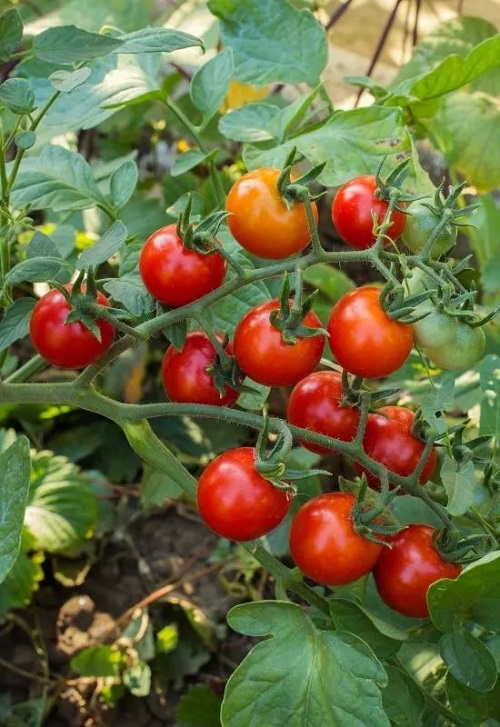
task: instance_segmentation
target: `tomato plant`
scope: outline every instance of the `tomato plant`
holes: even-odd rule
[[[287,418],[290,424],[345,441],[352,441],[355,437],[359,422],[360,415],[359,410],[342,404],[343,393],[341,379],[341,375],[333,371],[321,371],[310,374],[297,383],[290,395],[287,407]],[[308,442],[303,442],[304,446],[314,452],[321,454],[332,454],[332,449]]]
[[[461,566],[447,561],[442,558],[433,543],[435,529],[429,526],[420,524],[411,524],[390,539],[390,548],[385,548],[381,554],[374,571],[374,577],[378,592],[386,604],[403,615],[419,618],[427,618],[429,614],[426,597],[429,586],[441,578],[454,579],[461,573]]]
[[[256,454],[252,447],[243,447],[220,454],[203,472],[198,482],[197,499],[200,515],[209,527],[222,537],[237,541],[248,541],[262,536],[274,529],[284,518],[290,506],[290,497],[288,493],[274,485],[257,471],[255,466]]]
[[[440,220],[439,215],[433,211],[430,207],[432,200],[428,199],[414,201],[407,207],[407,211],[406,223],[401,233],[401,237],[408,250],[414,253],[421,252],[430,236]],[[438,235],[432,245],[431,252],[432,256],[437,258],[446,253],[453,247],[456,241],[457,233],[457,228],[449,221]]]
[[[141,251],[139,262],[140,273],[145,286],[151,295],[165,305],[177,307],[190,303],[218,288],[223,281],[226,273],[226,261],[217,251],[201,253],[196,250],[187,249],[177,233],[176,225],[169,225],[154,232],[146,241]]]
[[[217,353],[213,344],[204,331],[194,331],[188,334],[181,350],[177,350],[174,345],[169,346],[163,359],[161,372],[164,389],[171,401],[200,403],[209,405],[232,406],[238,397],[238,392],[227,385],[222,393],[217,389],[213,377],[210,373],[210,368],[216,363]],[[218,341],[222,344],[225,337],[216,333]],[[226,352],[231,353],[231,346],[226,346]]]
[[[268,386],[284,386],[293,385],[316,368],[320,361],[324,346],[324,336],[320,334],[309,337],[297,337],[295,343],[286,343],[280,330],[269,320],[272,313],[279,310],[279,300],[273,299],[257,306],[248,311],[238,324],[234,336],[234,351],[236,359],[242,371],[255,381]],[[315,313],[310,310],[303,320],[303,325],[308,328],[321,328],[321,322]]]
[[[227,197],[226,208],[229,213],[228,224],[231,233],[241,246],[253,254],[266,259],[283,259],[300,252],[309,244],[311,237],[304,204],[300,202],[286,203],[280,194],[277,185],[281,170],[261,168],[244,174],[232,187]],[[313,203],[311,207],[316,224],[318,219],[317,205]]]
[[[77,320],[67,324],[66,320],[71,311],[71,307],[64,295],[57,289],[52,289],[40,298],[33,310],[30,320],[30,335],[33,345],[40,355],[53,365],[63,368],[82,368],[92,363],[105,353],[110,346],[115,336],[115,328],[110,322],[98,318],[96,322],[100,336],[100,341],[96,336],[85,324]],[[109,307],[109,301],[102,293],[97,293],[96,301],[99,305]],[[67,291],[71,291],[70,285]]]
[[[350,517],[356,498],[349,493],[326,493],[310,500],[298,511],[293,520],[290,532],[290,550],[293,560],[303,573],[313,580],[324,585],[336,586],[349,584],[370,572],[380,556],[383,546],[369,540],[356,532]]]
[[[380,303],[380,290],[372,286],[364,286],[348,293],[341,298],[333,308],[327,325],[330,347],[339,364],[350,373],[371,378],[387,376],[397,370],[404,362],[410,353],[413,343],[413,332],[411,326],[389,318]]]
[[[376,230],[382,223],[388,207],[388,201],[377,197],[377,185],[375,177],[371,175],[363,175],[350,180],[341,186],[335,195],[332,204],[332,221],[340,237],[350,246],[360,250],[370,248],[375,242],[377,237]],[[389,227],[387,231],[387,238],[383,241],[386,245],[400,237],[405,227],[406,219],[405,214],[395,209],[391,215]]]
[[[369,415],[363,439],[363,448],[366,454],[392,472],[402,476],[407,476],[413,473],[424,450],[424,444],[411,433],[411,427],[414,421],[414,413],[404,407],[388,406],[378,409],[379,413]],[[419,478],[421,484],[426,483],[432,476],[436,463],[436,450],[432,449],[426,461]],[[364,473],[372,487],[379,488],[381,483],[373,474],[356,462],[354,467],[359,474]]]

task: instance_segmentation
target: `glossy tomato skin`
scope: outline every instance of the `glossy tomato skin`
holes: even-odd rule
[[[295,563],[305,575],[320,584],[332,586],[346,585],[360,578],[372,570],[380,555],[383,546],[377,544],[356,533],[350,518],[350,514],[355,501],[354,495],[347,493],[326,493],[310,500],[295,514],[290,531],[290,552]]]
[[[287,419],[290,424],[338,439],[345,441],[351,441],[355,438],[360,416],[359,410],[348,406],[340,406],[343,395],[341,375],[334,371],[321,371],[309,374],[296,385],[290,395],[287,408]],[[312,443],[303,441],[302,445],[311,451],[321,454],[330,454],[335,450]]]
[[[456,579],[462,570],[460,565],[443,560],[433,544],[432,540],[435,529],[424,524],[411,524],[390,539],[391,549],[385,547],[374,570],[375,583],[382,600],[391,608],[404,615],[417,618],[427,618],[429,614],[426,598],[428,587],[441,578]]]
[[[230,215],[227,220],[231,233],[242,247],[257,256],[267,259],[283,259],[300,252],[309,244],[311,238],[304,203],[295,203],[289,210],[276,187],[281,171],[273,168],[261,168],[244,174],[233,186],[227,198],[226,208]],[[313,214],[316,224],[318,220],[317,205],[312,201]]]
[[[392,472],[405,477],[413,473],[424,449],[425,445],[410,432],[415,417],[414,413],[403,407],[389,406],[378,409],[379,413],[369,414],[363,441],[363,447],[366,454]],[[436,451],[433,447],[419,479],[421,484],[425,484],[432,476],[436,463]],[[376,489],[380,489],[380,480],[357,462],[353,464],[358,474],[365,473],[370,486]]]
[[[115,336],[115,327],[110,323],[101,319],[96,320],[101,336],[101,342],[80,322],[64,323],[71,310],[70,306],[60,291],[56,289],[52,289],[41,298],[34,307],[30,320],[30,335],[32,343],[39,354],[51,364],[62,368],[75,369],[82,368],[92,363],[105,353],[112,343]],[[96,300],[98,304],[109,307],[109,301],[104,295],[98,292]],[[68,284],[67,289],[71,290],[72,286]]]
[[[388,317],[379,302],[381,290],[372,286],[363,286],[343,295],[333,308],[327,325],[330,347],[340,365],[352,374],[370,378],[376,378],[390,375],[402,365],[410,353],[413,343],[413,330],[411,325],[401,323]]]
[[[182,350],[177,350],[172,344],[167,350],[163,359],[161,372],[164,389],[170,400],[174,402],[196,403],[231,407],[236,401],[240,393],[227,386],[222,396],[215,385],[212,377],[207,369],[213,365],[217,356],[216,350],[204,331],[193,331],[187,335]],[[220,334],[216,334],[219,342],[223,343],[224,337]]]
[[[271,324],[269,317],[272,312],[279,309],[279,300],[273,299],[255,307],[245,314],[237,326],[234,337],[234,350],[236,359],[242,371],[256,382],[269,386],[284,386],[293,385],[316,368],[320,361],[324,346],[324,337],[320,334],[307,338],[297,338],[295,343],[291,345],[283,341],[281,332]],[[321,328],[321,322],[314,312],[310,311],[304,318],[303,325],[314,328]]]
[[[290,505],[290,499],[286,492],[277,488],[255,470],[255,450],[250,447],[242,447],[221,454],[206,467],[199,480],[197,495],[198,506],[202,518],[209,527],[220,536],[236,541],[247,541],[260,537],[274,529],[286,515]]]
[[[167,306],[178,307],[191,303],[219,287],[223,282],[226,271],[226,263],[223,257],[217,252],[202,254],[194,250],[188,250],[183,244],[177,233],[175,223],[159,229],[147,239],[140,253],[139,268],[142,280],[146,288],[153,297]]]
[[[349,245],[357,249],[367,249],[375,243],[377,237],[373,233],[373,214],[375,214],[378,225],[382,224],[389,204],[384,200],[375,198],[375,192],[377,187],[375,177],[370,175],[362,175],[347,182],[339,188],[332,202],[332,221],[340,237]],[[396,210],[391,215],[391,224],[386,234],[393,240],[399,238],[405,226],[406,220],[405,214]],[[389,244],[389,239],[383,244]]]

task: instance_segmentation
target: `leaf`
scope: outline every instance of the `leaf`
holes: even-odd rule
[[[169,53],[181,49],[193,47],[197,47],[204,48],[203,43],[200,39],[188,33],[168,28],[158,27],[146,27],[119,37],[122,44],[113,51],[116,53],[124,54],[153,53],[164,52]]]
[[[496,436],[500,430],[500,357],[496,355],[488,355],[482,361],[480,365],[480,385],[484,395],[481,401],[480,407],[480,422],[479,435],[487,435]]]
[[[449,164],[453,166],[467,179],[468,183],[476,187],[479,192],[487,192],[500,186],[500,110],[496,99],[481,93],[473,94],[458,92],[445,99],[439,112],[433,120],[433,132],[439,136],[441,148]],[[467,118],[467,125],[463,124],[463,118]]]
[[[220,714],[221,702],[219,698],[215,695],[213,691],[203,684],[199,684],[190,686],[188,692],[181,697],[178,703],[175,711],[178,727],[221,727]]]
[[[103,678],[110,677],[117,677],[123,662],[123,656],[117,649],[111,646],[97,646],[83,649],[79,654],[71,659],[70,665],[71,669],[77,672],[80,676],[89,677],[99,677]]]
[[[138,171],[136,163],[132,160],[127,160],[117,168],[113,173],[110,179],[110,198],[113,206],[117,209],[123,208],[129,200],[133,193],[136,187],[138,179]]]
[[[154,470],[146,465],[141,485],[141,505],[146,509],[163,506],[166,500],[170,500],[179,498],[183,491],[176,482],[165,474],[161,472]]]
[[[22,40],[23,34],[23,24],[19,12],[16,8],[10,8],[0,16],[0,61],[8,61],[11,54],[17,50]]]
[[[326,186],[338,186],[358,174],[374,174],[385,157],[384,174],[400,159],[395,157],[410,148],[409,138],[403,124],[401,109],[387,108],[374,105],[370,107],[351,110],[334,112],[325,123],[312,131],[301,134],[283,144],[267,150],[254,146],[245,146],[243,154],[244,162],[249,169],[268,166],[281,168],[293,147],[303,154],[312,165],[320,164],[327,160],[326,166],[317,179]]]
[[[234,63],[233,54],[231,48],[225,48],[197,70],[190,83],[190,93],[191,99],[196,108],[202,112],[205,123],[215,114],[223,102],[229,88],[230,81],[234,72]]]
[[[329,264],[325,263],[318,263],[307,268],[304,272],[304,281],[313,287],[319,290],[322,294],[326,296],[330,302],[334,303],[342,297],[346,293],[353,289],[355,286],[353,282],[344,272]]]
[[[89,486],[88,479],[81,474],[78,468],[64,457],[56,456],[51,452],[43,451],[35,454],[32,459],[32,472],[28,503],[25,515],[25,524],[34,538],[34,548],[52,552],[60,552],[79,544],[92,532],[97,520],[97,507],[96,498]]]
[[[497,683],[493,690],[485,694],[481,694],[464,686],[453,677],[449,672],[446,677],[446,690],[450,705],[455,714],[459,715],[463,723],[469,727],[478,727],[479,724],[485,727],[497,727],[500,722],[500,679]]]
[[[34,94],[28,81],[24,79],[14,78],[9,78],[0,85],[0,106],[2,104],[16,114],[26,114],[31,112],[34,108]]]
[[[480,640],[476,638],[460,624],[456,624],[451,632],[444,634],[440,641],[440,653],[454,678],[462,684],[479,692],[488,692],[494,687],[497,677],[497,669],[495,659],[489,650]]]
[[[397,653],[401,645],[401,641],[408,638],[408,634],[387,624],[375,618],[360,606],[353,602],[340,598],[335,598],[330,601],[330,612],[333,624],[338,632],[354,633],[368,645],[379,658],[387,658]]]
[[[33,298],[24,297],[18,299],[7,309],[3,318],[0,324],[0,351],[7,349],[11,344],[27,335],[29,331],[29,325],[31,314],[36,302]]]
[[[28,259],[49,257],[56,258],[61,258],[61,255],[54,241],[48,236],[38,230],[36,230],[30,243],[27,250],[26,257]]]
[[[103,285],[106,291],[112,296],[114,300],[120,303],[136,317],[141,318],[150,314],[154,307],[154,301],[145,288],[138,273],[131,273],[120,278],[109,280]]]
[[[455,623],[459,624],[468,621],[478,623],[494,632],[498,632],[500,628],[498,616],[500,609],[500,551],[495,551],[466,567],[456,580],[443,579],[430,586],[427,597],[431,618],[435,626],[443,632],[450,631]]]
[[[150,693],[151,685],[151,669],[148,664],[140,660],[138,663],[125,670],[122,677],[124,684],[131,693],[132,694],[137,697],[145,697]]]
[[[109,35],[88,32],[73,25],[51,27],[34,37],[32,49],[37,58],[46,62],[61,65],[89,61],[95,57],[105,55],[122,45],[122,41]]]
[[[126,240],[128,232],[125,226],[120,220],[116,220],[108,229],[97,243],[91,247],[85,249],[78,260],[77,267],[81,270],[85,268],[97,266],[105,262],[117,252],[118,252]]]
[[[208,155],[197,150],[190,150],[176,157],[175,161],[171,168],[170,173],[172,177],[180,176],[204,161]]]
[[[257,143],[271,140],[275,138],[272,129],[273,123],[279,114],[280,109],[274,105],[266,103],[249,103],[226,114],[219,120],[219,129],[222,134],[228,138],[236,141]]]
[[[61,280],[61,282],[68,282],[71,274],[71,270],[68,263],[63,258],[59,257],[42,257],[28,258],[14,266],[9,272],[6,277],[7,282],[11,287],[23,281],[34,282],[46,282],[53,279]]]
[[[474,502],[474,498],[476,486],[474,471],[474,463],[470,461],[460,466],[445,453],[441,466],[440,475],[448,497],[447,510],[453,516],[463,515]]]
[[[257,3],[252,0],[210,0],[208,4],[210,11],[220,19],[223,44],[232,48],[235,61],[235,78],[242,82],[258,86],[277,81],[294,84],[304,82],[312,86],[316,85],[327,61],[327,43],[325,31],[309,10],[298,10],[282,0],[268,0],[264,3]]]
[[[61,70],[53,72],[49,77],[49,80],[55,89],[63,93],[69,93],[82,84],[85,83],[91,74],[91,67],[85,66],[72,71]]]
[[[16,608],[24,608],[29,604],[33,592],[37,590],[40,582],[44,576],[41,565],[44,559],[43,554],[37,552],[28,557],[27,552],[32,546],[32,539],[28,532],[24,529],[22,534],[21,549],[17,558],[12,568],[0,586],[0,615],[3,616],[9,611]]]
[[[271,388],[253,381],[247,378],[243,383],[252,388],[255,392],[246,392],[239,395],[237,402],[241,408],[253,411],[261,411],[269,395]]]
[[[85,209],[99,203],[104,202],[93,178],[91,168],[82,155],[56,145],[48,145],[38,156],[31,156],[24,159],[12,191],[12,199],[15,205],[20,206],[28,205],[36,209],[49,209],[54,212]]]
[[[1,489],[0,506],[0,583],[4,580],[16,561],[20,548],[22,531],[29,487],[31,464],[28,438],[21,436],[14,441],[9,448],[0,454]]]
[[[384,665],[389,679],[387,687],[382,692],[383,705],[388,716],[393,724],[399,727],[421,727],[421,717],[424,706],[424,698],[413,680],[408,677],[404,672],[390,665]]]
[[[229,626],[249,637],[268,637],[252,649],[227,682],[222,709],[222,724],[226,727],[261,727],[264,714],[266,727],[317,727],[362,727],[389,727],[389,721],[382,708],[380,688],[387,684],[387,677],[381,665],[366,644],[352,634],[318,630],[299,605],[284,602],[261,602],[235,606],[228,614]]]

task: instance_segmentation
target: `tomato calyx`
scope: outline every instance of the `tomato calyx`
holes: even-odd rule
[[[359,534],[375,543],[390,547],[386,538],[400,531],[402,526],[392,513],[388,510],[387,506],[397,494],[397,490],[388,491],[385,496],[370,489],[364,473],[360,479],[359,483],[353,483],[343,478],[338,478],[342,490],[355,494],[356,500],[351,511],[350,517],[355,531]]]
[[[312,183],[316,180],[326,166],[326,162],[319,164],[315,166],[298,178],[292,181],[291,176],[292,169],[295,164],[304,159],[303,155],[299,154],[294,146],[291,151],[286,160],[282,171],[277,182],[277,188],[287,208],[291,209],[295,203],[300,202],[304,203],[308,200],[310,202],[315,201],[323,196],[325,192],[312,195],[309,188]]]
[[[76,322],[80,322],[100,343],[102,339],[101,331],[97,323],[97,319],[105,320],[117,325],[116,317],[123,315],[123,311],[100,305],[97,301],[98,293],[93,272],[90,268],[84,284],[85,272],[81,271],[72,286],[65,286],[56,281],[51,281],[51,285],[63,295],[70,308],[70,312],[66,318],[65,325]]]
[[[215,251],[220,252],[220,247],[215,238],[223,222],[230,214],[225,211],[218,211],[211,214],[206,217],[199,223],[198,216],[192,214],[192,197],[189,193],[187,203],[184,209],[180,215],[176,227],[176,232],[186,249],[195,251],[203,255],[207,255]]]
[[[298,338],[311,338],[320,335],[328,335],[324,328],[303,326],[304,319],[311,310],[318,290],[314,291],[303,300],[302,270],[297,270],[296,275],[296,283],[293,302],[290,298],[291,287],[288,273],[284,275],[279,298],[279,308],[270,313],[269,319],[273,327],[281,332],[283,342],[289,345],[294,345]]]
[[[433,545],[442,558],[448,562],[460,564],[473,562],[483,556],[492,549],[496,547],[494,538],[490,535],[484,533],[462,537],[457,529],[446,527],[439,531],[434,531],[432,540]]]
[[[427,311],[423,313],[418,311],[418,307],[430,298],[436,289],[428,290],[405,297],[406,293],[403,285],[397,284],[393,281],[389,280],[382,289],[380,296],[380,304],[388,316],[392,319],[401,323],[410,324],[414,323],[423,318],[427,315]]]

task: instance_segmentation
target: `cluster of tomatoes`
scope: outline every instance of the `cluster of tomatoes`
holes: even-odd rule
[[[278,298],[254,306],[238,323],[230,344],[220,332],[190,331],[180,351],[171,344],[162,362],[162,381],[170,400],[232,407],[240,393],[229,385],[216,385],[212,372],[222,348],[236,360],[239,370],[254,381],[267,386],[295,386],[289,398],[287,416],[289,423],[342,441],[354,440],[361,415],[356,407],[343,405],[342,377],[335,371],[317,371],[326,341],[320,319],[310,309],[299,324],[303,334],[286,341],[277,322],[283,314]],[[427,616],[425,596],[428,586],[440,577],[456,577],[461,567],[444,561],[432,543],[433,528],[413,524],[391,538],[390,549],[355,532],[350,516],[355,499],[352,494],[330,493],[309,500],[293,517],[290,534],[290,552],[303,573],[319,583],[334,586],[350,583],[373,569],[376,583],[382,598],[394,609],[411,616]],[[236,541],[252,540],[269,532],[281,522],[290,508],[290,491],[275,486],[257,470],[255,449],[244,447],[221,454],[200,475],[197,503],[202,517],[217,534]],[[400,367],[410,353],[414,340],[413,326],[391,319],[382,308],[379,288],[366,285],[343,296],[334,307],[327,324],[330,346],[339,364],[351,375],[374,378],[387,376]],[[261,169],[244,175],[232,188],[227,198],[228,225],[236,241],[249,252],[268,259],[283,259],[302,251],[310,243],[310,232],[304,203],[286,204],[277,189],[279,170]],[[160,229],[145,241],[138,264],[144,285],[153,297],[170,308],[188,305],[221,286],[226,274],[226,259],[216,250],[203,252],[185,247],[174,224]],[[36,304],[31,320],[31,338],[39,353],[56,366],[82,368],[99,358],[111,345],[115,332],[111,322],[97,318],[100,339],[79,321],[65,323],[71,306],[60,290],[52,290]],[[369,415],[363,441],[364,452],[395,474],[407,476],[413,473],[425,446],[412,432],[414,413],[402,407],[385,407]],[[388,203],[377,197],[374,177],[360,177],[341,187],[334,200],[331,213],[339,234],[354,247],[367,248],[374,244],[374,217],[382,223]],[[388,232],[396,239],[405,229],[406,215],[395,209]],[[419,478],[423,484],[432,474],[437,454],[432,449]],[[356,463],[357,473],[364,472],[373,488],[380,485],[375,476]],[[304,442],[304,446],[322,454],[331,453],[332,449]],[[108,307],[108,300],[98,293],[97,303]],[[317,222],[317,208],[312,202],[312,215]]]

